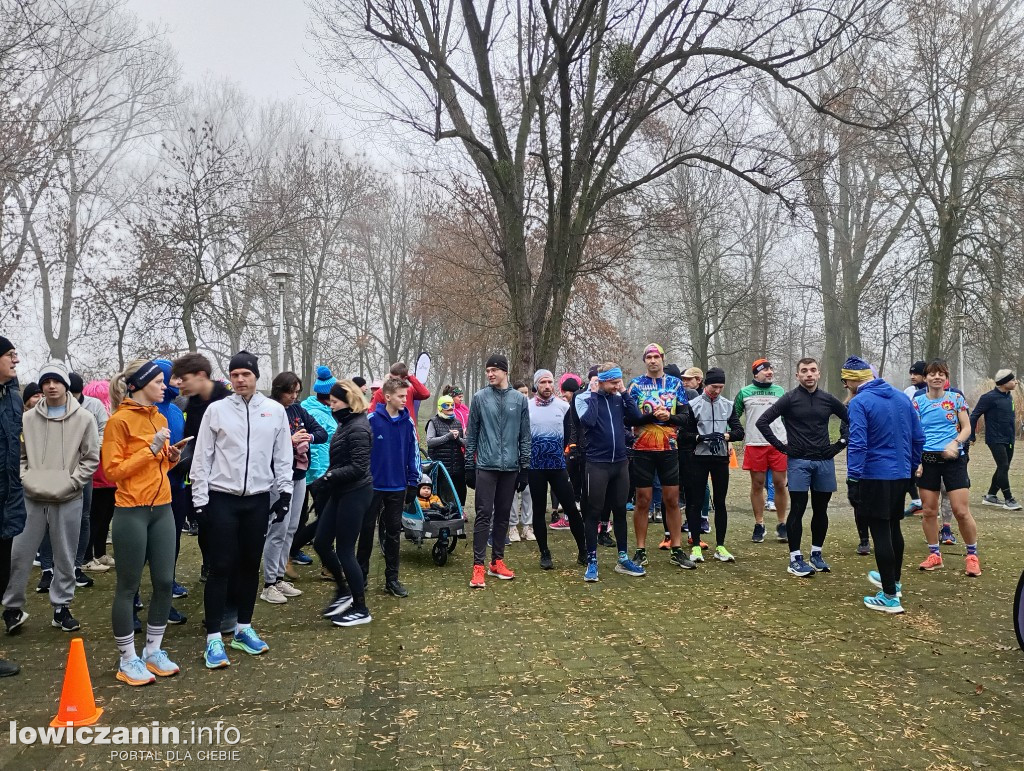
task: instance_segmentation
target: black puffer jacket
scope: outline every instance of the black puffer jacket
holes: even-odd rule
[[[446,419],[436,414],[427,424],[427,451],[429,459],[440,461],[450,473],[463,473],[465,466],[465,452],[464,448],[465,436],[461,423],[454,417]],[[458,430],[459,438],[454,438],[449,434],[450,430]]]
[[[355,414],[347,410],[332,413],[339,424],[330,442],[329,453],[329,468],[322,479],[324,484],[331,494],[336,494],[371,483],[370,464],[372,434],[367,417],[364,413]]]
[[[16,378],[0,386],[0,538],[12,539],[23,531],[26,517],[20,465],[20,447],[22,428],[22,401]]]

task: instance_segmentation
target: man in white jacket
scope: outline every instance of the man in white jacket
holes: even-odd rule
[[[260,562],[270,516],[280,522],[289,511],[292,488],[292,445],[285,410],[280,404],[255,391],[259,373],[256,356],[242,350],[231,358],[228,368],[233,394],[208,406],[198,431],[190,475],[194,510],[209,553],[205,555],[209,568],[204,600],[207,641],[204,664],[211,669],[230,665],[220,633],[229,583],[237,593],[238,619],[230,646],[256,656],[270,649],[252,628],[251,621],[260,582]],[[271,489],[280,495],[271,507]]]

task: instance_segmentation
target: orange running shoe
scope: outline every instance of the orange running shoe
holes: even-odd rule
[[[700,545],[701,549],[708,549],[709,547],[708,543],[700,539]],[[694,545],[692,537],[688,537],[687,541],[689,546],[693,546]]]
[[[943,561],[941,555],[933,553],[929,553],[928,558],[919,565],[919,569],[923,571],[932,571],[943,567]]]
[[[488,575],[496,577],[503,580],[510,580],[515,578],[514,572],[507,567],[501,559],[496,561],[493,561],[487,571]]]
[[[981,575],[980,563],[976,554],[969,554],[966,558],[966,563],[965,571],[968,576],[977,577]]]
[[[483,565],[474,565],[472,576],[469,586],[472,588],[485,588],[485,569]]]
[[[669,550],[671,547],[671,541],[669,537],[665,537],[663,541],[659,545],[659,550]]]

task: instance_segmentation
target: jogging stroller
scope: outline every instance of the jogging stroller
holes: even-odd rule
[[[1024,650],[1024,573],[1022,573],[1015,593],[1014,610],[1014,622],[1016,635],[1021,649]]]
[[[436,565],[442,566],[447,563],[449,555],[455,550],[458,539],[466,539],[466,522],[464,512],[457,493],[443,463],[435,460],[421,461],[421,471],[425,482],[428,477],[434,493],[442,502],[425,511],[416,499],[405,507],[402,514],[402,526],[406,539],[414,542],[418,547],[426,540],[435,540],[431,554]],[[383,549],[383,523],[380,524],[379,540]]]

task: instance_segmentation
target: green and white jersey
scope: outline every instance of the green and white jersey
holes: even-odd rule
[[[755,425],[759,417],[781,397],[785,394],[784,388],[776,384],[762,384],[754,381],[740,390],[735,400],[735,407],[738,416],[747,415],[745,426],[745,446],[766,446],[770,444]],[[787,435],[781,416],[770,424],[776,436],[783,443],[787,443]]]

